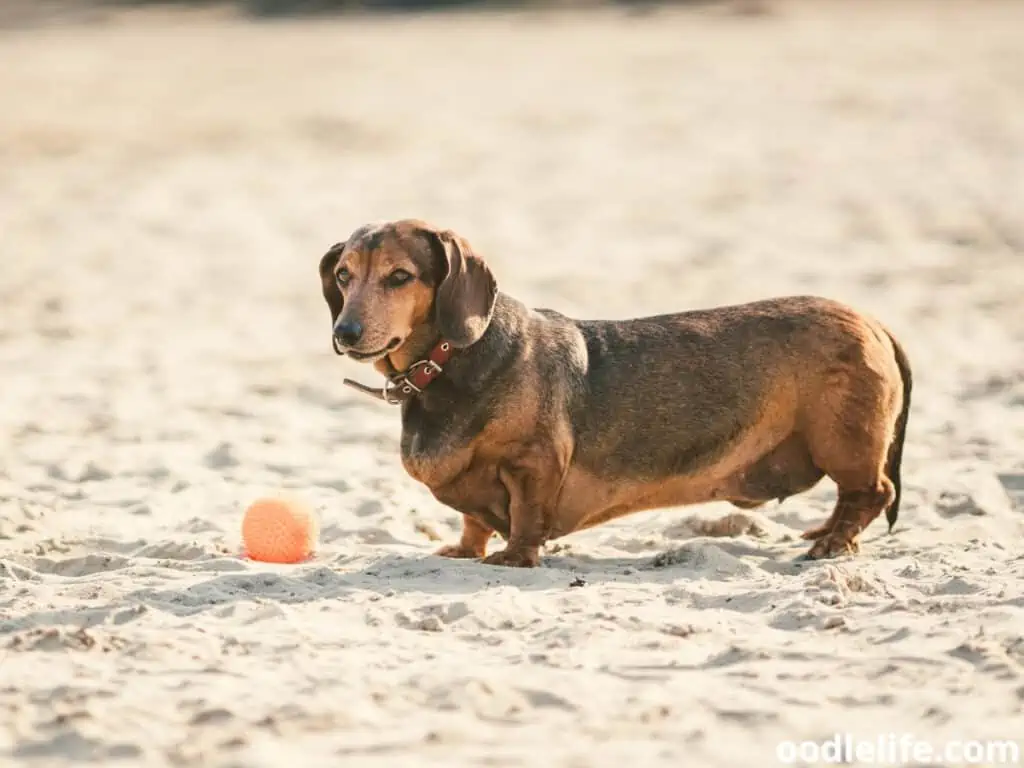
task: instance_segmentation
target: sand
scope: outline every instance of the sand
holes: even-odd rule
[[[502,13],[251,23],[224,13],[108,13],[74,25],[5,29],[0,37],[0,446],[0,763],[9,765],[400,766],[775,766],[779,742],[907,732],[940,748],[947,740],[1020,738],[1024,713],[1024,257],[1024,6],[1022,2],[776,5],[768,15],[737,14],[713,5],[656,12]],[[798,533],[829,514],[834,485],[745,515],[723,504],[643,513],[557,542],[534,570],[499,569],[430,555],[457,535],[459,519],[401,470],[398,413],[340,385],[346,375],[377,384],[373,371],[334,356],[315,266],[325,248],[365,221],[412,215],[459,229],[491,261],[501,288],[531,303],[586,317],[622,317],[809,291],[842,299],[882,319],[905,341],[917,378],[905,459],[903,515],[893,536],[876,522],[859,557],[801,565]],[[239,558],[241,511],[255,496],[292,492],[316,506],[324,533],[315,560],[296,566],[268,566]]]

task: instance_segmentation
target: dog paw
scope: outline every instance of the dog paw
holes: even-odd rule
[[[860,551],[858,538],[836,533],[829,533],[818,539],[810,549],[806,556],[808,560],[816,560],[856,554]]]
[[[832,529],[830,522],[822,525],[802,532],[800,536],[805,540],[819,540],[828,534]]]
[[[539,563],[539,556],[536,551],[520,550],[512,550],[506,549],[492,554],[482,560],[484,564],[508,567],[516,567],[529,568],[536,567]]]
[[[441,557],[461,559],[476,559],[482,557],[484,553],[468,549],[460,544],[444,546],[435,551],[434,554]]]

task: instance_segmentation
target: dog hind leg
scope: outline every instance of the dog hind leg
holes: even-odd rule
[[[815,462],[837,485],[838,497],[833,513],[823,525],[804,533],[803,538],[815,540],[807,555],[810,560],[858,552],[860,533],[890,506],[896,496],[893,484],[885,472],[890,444],[893,436],[892,393],[883,377],[842,375],[836,379],[818,401],[812,419],[808,419],[809,447]]]

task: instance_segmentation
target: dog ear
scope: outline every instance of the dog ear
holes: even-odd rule
[[[345,241],[334,245],[324,254],[319,263],[319,272],[323,295],[331,314],[332,333],[331,331],[332,346],[335,352],[340,355],[344,353],[338,348],[338,343],[333,331],[334,326],[343,309],[344,299],[336,280],[334,270],[346,245]]]
[[[495,278],[483,258],[476,254],[465,239],[448,230],[438,231],[427,230],[428,237],[444,268],[444,277],[436,289],[435,298],[435,322],[442,336],[456,348],[467,347],[479,340],[489,325],[493,313],[497,292]]]

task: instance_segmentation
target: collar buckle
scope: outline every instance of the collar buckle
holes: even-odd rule
[[[423,391],[443,370],[442,365],[433,358],[437,357],[446,362],[451,350],[450,342],[442,341],[432,351],[428,357],[412,364],[406,371],[393,374],[385,379],[384,386],[378,389],[369,387],[349,379],[344,379],[343,383],[361,392],[390,405],[400,405]]]

